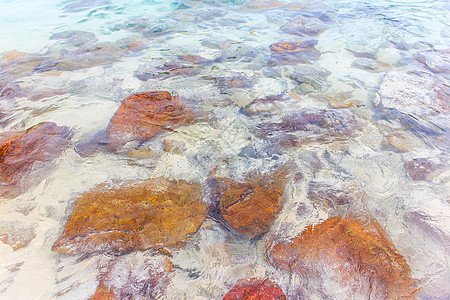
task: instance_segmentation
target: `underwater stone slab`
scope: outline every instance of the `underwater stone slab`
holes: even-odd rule
[[[194,119],[194,114],[192,110],[181,102],[178,96],[172,96],[169,92],[163,91],[154,91],[134,94],[125,99],[117,111],[111,119],[107,129],[107,133],[111,139],[123,142],[131,140],[147,140],[160,133],[176,127],[191,124]]]
[[[267,279],[262,280],[258,279],[250,279],[248,280],[242,280],[237,283],[226,295],[222,300],[249,300],[253,299],[266,300],[285,300],[287,299],[281,288],[275,283]]]
[[[297,16],[290,22],[284,25],[280,29],[281,31],[292,35],[303,36],[317,36],[329,27],[319,20],[319,19],[302,16]]]
[[[332,296],[338,292],[344,292],[343,297],[352,298],[365,295],[375,299],[413,299],[413,282],[410,269],[405,259],[397,250],[379,224],[374,220],[350,216],[345,218],[341,217],[332,217],[314,226],[308,226],[303,232],[288,243],[278,243],[270,250],[269,257],[270,262],[274,267],[297,274],[310,280],[320,278],[324,280],[333,282],[334,289],[327,292]]]
[[[66,127],[61,127],[52,122],[46,122],[39,124],[21,132],[8,132],[0,134],[0,182],[2,186],[2,190],[0,196],[16,196],[28,188],[40,182],[45,176],[53,160],[59,156],[68,144],[68,140],[70,137],[70,130]]]
[[[362,121],[353,114],[345,110],[325,109],[320,109],[310,108],[294,114],[283,117],[280,123],[263,123],[258,126],[258,134],[263,137],[268,138],[278,138],[285,139],[287,133],[291,141],[287,145],[295,146],[303,142],[309,142],[340,138],[348,138],[356,135],[362,125]]]
[[[243,6],[244,10],[251,11],[262,11],[280,8],[284,6],[285,4],[284,2],[276,0],[254,0],[249,2]]]
[[[202,190],[200,186],[183,181],[171,181],[164,178],[156,178],[142,181],[134,181],[111,184],[103,183],[85,193],[75,201],[73,210],[62,234],[54,244],[52,250],[62,254],[71,254],[110,253],[116,255],[125,254],[134,251],[179,247],[195,232],[203,222],[208,211],[207,207],[202,201]]]
[[[158,256],[154,256],[150,258],[144,258],[139,257],[120,257],[113,260],[106,273],[101,275],[100,282],[94,295],[90,297],[90,300],[141,299],[153,299],[164,290],[169,283],[170,279],[170,275],[173,270],[173,265],[167,257]]]
[[[448,100],[449,92],[448,87],[435,76],[424,72],[403,72],[393,71],[387,73],[383,77],[377,94],[374,103],[378,108],[390,117],[399,120],[405,128],[420,133],[424,133],[428,135],[443,134],[447,131],[450,125],[448,116],[450,112],[450,108]]]
[[[282,196],[287,173],[285,169],[281,169],[272,173],[261,176],[256,176],[243,183],[227,178],[215,178],[210,181],[212,188],[213,198],[218,204],[218,212],[228,224],[241,234],[251,238],[258,237],[267,232],[270,228],[277,215],[280,211],[282,207]]]
[[[425,66],[429,70],[436,73],[450,73],[450,49],[443,50],[433,50],[425,51],[415,54],[414,58]]]
[[[308,41],[286,42],[278,42],[270,45],[269,48],[271,51],[271,56],[268,62],[268,66],[285,65],[308,64],[318,60],[322,54],[313,47],[317,44],[317,40],[306,40]]]
[[[179,62],[175,61],[173,62],[168,62],[160,66],[147,68],[144,67],[143,70],[137,71],[135,75],[139,80],[146,81],[150,79],[165,79],[178,76],[184,76],[182,77],[193,76],[197,75],[201,72],[199,67],[187,62]]]
[[[72,30],[69,30],[65,31],[52,34],[49,39],[52,40],[65,40],[65,42],[77,47],[82,46],[86,44],[93,43],[97,42],[98,40],[94,33],[85,31]]]
[[[35,230],[33,226],[23,224],[18,221],[11,221],[9,222],[4,222],[0,223],[0,240],[6,244],[10,245],[13,249],[15,251],[30,244],[30,243],[36,236]]]

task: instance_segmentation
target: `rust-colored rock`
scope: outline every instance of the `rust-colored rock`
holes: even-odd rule
[[[387,237],[380,225],[375,221],[351,216],[346,218],[338,217],[332,217],[315,226],[309,226],[302,233],[287,244],[282,243],[276,244],[270,252],[271,264],[275,267],[307,277],[329,276],[326,280],[331,280],[344,287],[342,289],[356,294],[367,293],[368,297],[376,299],[409,299],[413,297],[411,273],[407,262],[398,252],[393,244]]]
[[[119,300],[119,298],[117,297],[112,289],[102,284],[100,284],[97,288],[96,292],[95,293],[91,298],[90,296],[90,300]]]
[[[190,124],[194,118],[193,111],[181,102],[178,96],[172,96],[169,92],[163,91],[156,91],[154,92],[146,92],[132,95],[125,99],[110,121],[107,130],[107,134],[114,140],[122,141],[135,140],[146,140],[151,138],[157,134],[174,127],[186,125]]]
[[[275,283],[267,279],[264,280],[252,279],[238,282],[226,295],[222,300],[285,300],[287,299],[280,287]]]
[[[172,181],[162,178],[156,178],[136,182],[132,181],[114,185],[104,183],[97,186],[84,194],[76,200],[73,210],[62,235],[53,246],[53,251],[69,254],[82,254],[100,252],[106,252],[118,255],[128,253],[132,251],[175,247],[180,246],[188,239],[190,234],[195,233],[204,220],[208,211],[207,207],[202,201],[202,191],[199,185],[193,184],[183,181]]]
[[[257,176],[243,183],[225,178],[218,178],[211,181],[213,189],[213,196],[219,203],[218,211],[225,221],[239,233],[252,238],[260,236],[268,231],[282,207],[282,197],[287,171],[284,169],[265,176]]]
[[[70,134],[70,130],[65,127],[60,127],[51,122],[45,122],[32,127],[25,131],[17,132],[8,132],[0,134],[0,182],[2,185],[2,192],[0,192],[0,196],[15,196],[26,189],[28,187],[38,183],[43,179],[51,161],[59,156],[67,145]]]
[[[305,64],[311,63],[319,59],[321,55],[314,47],[318,41],[316,40],[305,40],[307,41],[289,42],[278,42],[270,45],[269,47],[271,51],[271,57],[268,63],[269,66],[284,65],[295,65],[300,63]]]

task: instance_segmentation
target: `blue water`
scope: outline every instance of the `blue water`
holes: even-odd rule
[[[146,266],[160,266],[168,258],[174,267],[171,273],[154,284],[151,297],[130,289],[136,299],[222,299],[241,278],[268,278],[278,284],[289,299],[378,299],[379,294],[361,294],[324,271],[313,280],[275,268],[266,260],[266,250],[271,241],[287,240],[300,234],[305,228],[337,215],[364,214],[377,221],[410,267],[418,299],[446,299],[450,298],[448,238],[450,234],[448,142],[449,118],[450,37],[448,1],[405,0],[401,1],[272,1],[220,0],[140,1],[90,0],[68,1],[27,0],[11,1],[0,0],[0,134],[24,130],[42,122],[52,122],[71,129],[70,146],[44,171],[37,167],[30,174],[39,180],[29,184],[27,179],[18,195],[0,200],[0,235],[2,242],[14,240],[26,245],[16,250],[8,243],[0,243],[0,299],[89,299],[95,292],[105,270],[112,270],[112,286],[124,288],[151,277]],[[86,257],[61,255],[50,250],[62,231],[76,199],[99,183],[162,177],[199,183],[206,186],[212,175],[242,181],[251,173],[265,174],[284,163],[292,166],[290,181],[283,191],[284,206],[267,233],[254,241],[236,235],[212,217],[208,218],[185,246],[175,250],[170,256],[150,251],[132,253],[117,257],[99,254]],[[106,150],[99,145],[111,118],[125,98],[134,93],[163,90],[179,95],[198,117],[197,123],[168,131],[147,141],[131,141],[117,151]],[[317,203],[311,196],[313,186],[329,187],[329,193],[343,193],[355,200],[350,204],[335,208]],[[301,43],[301,50],[276,52],[278,42]],[[198,62],[183,60],[183,55],[195,55]],[[324,125],[314,118],[331,115]],[[305,112],[315,116],[304,125]]]

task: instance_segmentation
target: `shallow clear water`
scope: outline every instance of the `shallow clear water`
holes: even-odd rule
[[[339,277],[340,256],[331,263],[323,257],[303,272],[285,270],[272,262],[272,246],[280,242],[287,243],[307,228],[334,217],[362,216],[373,220],[409,266],[413,292],[409,296],[418,299],[446,299],[450,298],[449,247],[450,222],[448,157],[450,50],[449,5],[447,1],[227,1],[223,0],[137,1],[87,0],[58,2],[41,0],[0,1],[0,143],[1,165],[7,154],[2,149],[6,134],[25,130],[42,122],[53,122],[65,129],[63,139],[66,143],[37,147],[31,156],[47,158],[26,162],[13,188],[6,178],[10,169],[0,169],[0,238],[0,279],[0,299],[89,299],[101,284],[108,285],[118,298],[147,299],[222,299],[238,281],[251,278],[268,279],[277,284],[288,299],[395,299],[381,270],[371,267],[372,275],[363,272]],[[51,251],[56,240],[61,236],[79,197],[99,184],[160,177],[197,183],[204,189],[202,200],[211,211],[198,229],[181,246],[113,253],[106,251],[68,255]],[[255,237],[241,233],[215,213],[214,179],[226,178],[255,185],[274,175],[279,167],[288,169],[282,189],[282,206],[264,232]],[[123,100],[134,93],[163,90],[178,96],[195,117],[193,122],[170,124],[151,138],[129,139],[114,146],[105,132]],[[367,289],[366,277],[372,277],[383,283]],[[45,157],[60,144],[64,144],[62,151]],[[250,219],[259,212],[246,207]]]

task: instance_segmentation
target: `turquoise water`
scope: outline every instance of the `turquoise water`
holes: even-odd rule
[[[53,122],[70,130],[70,142],[49,166],[35,165],[21,180],[20,193],[0,199],[0,238],[4,243],[0,243],[0,299],[88,299],[95,293],[105,271],[110,269],[111,287],[124,290],[135,299],[222,299],[239,280],[247,278],[267,278],[279,285],[288,299],[384,299],[375,289],[356,288],[333,276],[335,269],[323,267],[313,279],[273,267],[267,258],[270,243],[289,240],[302,232],[306,226],[318,224],[330,217],[360,214],[375,219],[410,266],[416,299],[446,299],[450,298],[449,273],[449,178],[448,157],[450,49],[449,6],[448,1],[227,1],[223,0],[137,1],[82,0],[78,1],[0,1],[0,134],[22,131],[42,122]],[[290,165],[288,180],[283,190],[283,206],[267,232],[254,240],[232,231],[211,214],[185,245],[169,252],[137,251],[118,256],[99,254],[70,256],[52,251],[52,246],[63,231],[77,197],[100,183],[163,177],[198,183],[208,191],[211,177],[223,177],[242,182],[252,174],[270,175],[272,170],[285,165]],[[148,140],[129,141],[112,152],[103,139],[110,120],[127,96],[145,91],[166,91],[179,96],[196,115],[196,122],[166,131]],[[155,276],[165,258],[174,266],[169,274]],[[156,276],[162,279],[151,283],[151,291],[144,293],[137,287]],[[325,204],[334,194],[351,200],[342,204]],[[281,41],[298,47],[291,51],[279,45]],[[212,207],[213,198],[206,192],[203,201]],[[24,246],[14,250],[11,241]],[[194,55],[197,61],[190,60],[182,55]],[[10,188],[2,182],[0,189]]]

